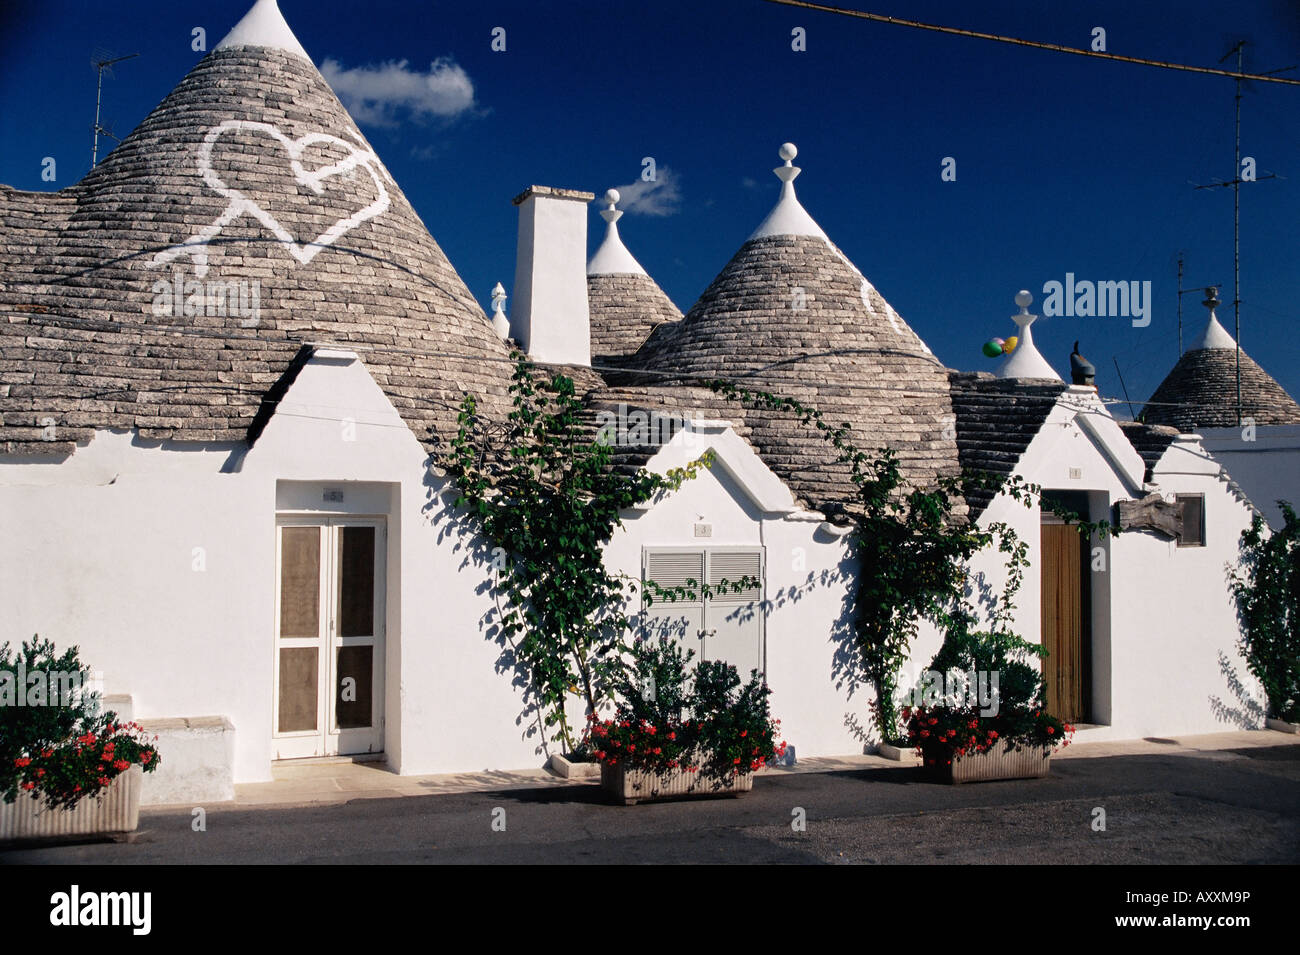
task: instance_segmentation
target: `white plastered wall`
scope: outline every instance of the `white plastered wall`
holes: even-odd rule
[[[744,441],[722,424],[696,421],[699,433],[680,432],[646,466],[660,473],[686,464],[710,448],[716,455],[714,466],[642,512],[628,512],[606,551],[608,567],[639,578],[642,550],[647,547],[763,546],[765,553],[765,632],[766,672],[773,715],[782,721],[782,735],[802,756],[862,753],[865,738],[860,729],[869,722],[867,689],[857,683],[848,613],[851,568],[844,539],[829,532],[820,516],[800,509],[788,490]],[[694,537],[696,523],[711,524],[711,535],[703,539]]]
[[[446,482],[429,476],[426,453],[358,360],[315,357],[303,367],[255,445],[199,446],[142,442],[125,433],[103,432],[60,464],[0,458],[0,525],[7,546],[0,551],[0,600],[6,608],[0,639],[14,644],[38,632],[62,647],[77,643],[84,659],[104,673],[106,694],[132,694],[136,718],[226,715],[236,727],[235,782],[270,780],[275,574],[276,503],[297,513],[376,515],[388,518],[385,747],[391,764],[405,774],[540,766],[536,743],[515,720],[521,709],[518,689],[493,667],[500,653],[482,634],[481,622],[491,605],[481,544],[452,519],[439,492]],[[343,503],[324,503],[324,489],[344,491]]]
[[[1157,490],[1169,501],[1176,493],[1205,495],[1206,547],[1186,547],[1153,532],[1131,530],[1107,540],[1093,539],[1090,583],[1092,604],[1092,719],[1100,724],[1079,739],[1132,738],[1218,732],[1262,725],[1261,694],[1237,650],[1238,626],[1224,567],[1236,557],[1238,536],[1250,519],[1250,508],[1220,474],[1220,469],[1191,439],[1174,442],[1159,461],[1151,487],[1134,483],[1142,462],[1098,402],[1074,387],[1062,398],[1015,468],[1024,479],[1048,489],[1088,491],[1092,520],[1111,519],[1113,503]],[[1017,601],[1016,631],[1033,642],[1040,640],[1039,512],[1002,494],[979,517],[981,527],[1004,521],[1028,544],[1030,565]],[[1000,555],[989,552],[977,556],[971,568],[999,588],[1006,577]],[[924,668],[934,651],[929,645],[913,655],[911,669]],[[927,640],[937,646],[937,634]]]
[[[1195,429],[1202,438],[1202,445],[1227,471],[1233,480],[1238,483],[1252,502],[1264,515],[1274,529],[1279,529],[1283,522],[1278,500],[1288,501],[1294,508],[1300,508],[1300,425],[1262,425],[1253,427]]]

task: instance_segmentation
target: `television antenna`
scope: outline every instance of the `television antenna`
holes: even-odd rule
[[[1240,125],[1243,76],[1241,72],[1246,41],[1241,39],[1218,61],[1222,63],[1235,54],[1238,68],[1234,77],[1235,89],[1235,154],[1234,179],[1227,181],[1215,179],[1210,184],[1195,185],[1196,190],[1232,187],[1234,200],[1233,216],[1234,220],[1234,337],[1236,341],[1236,390],[1237,424],[1242,422],[1240,319],[1240,282],[1239,267],[1240,255],[1239,232],[1239,186],[1244,182],[1252,182],[1278,178],[1274,173],[1247,179],[1242,179]],[[1293,70],[1295,65],[1258,74],[1262,77]]]
[[[102,96],[102,84],[106,72],[111,78],[114,74],[112,68],[115,64],[137,57],[138,53],[115,57],[111,52],[97,49],[92,55],[91,66],[97,70],[97,90],[95,120],[93,125],[92,170],[97,164],[98,138],[102,134],[117,142],[121,142],[110,130],[102,125],[100,119]]]

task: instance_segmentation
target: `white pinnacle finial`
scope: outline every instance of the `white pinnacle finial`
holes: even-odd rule
[[[504,340],[509,338],[510,326],[504,311],[504,307],[507,296],[502,284],[498,281],[492,291],[491,296],[494,312],[492,319],[492,326],[497,335]]]
[[[1205,289],[1206,299],[1201,303],[1209,309],[1209,317],[1205,331],[1195,349],[1209,349],[1214,348],[1235,349],[1236,345],[1235,339],[1223,327],[1217,318],[1216,309],[1220,302],[1219,291],[1218,287],[1212,286]]]
[[[793,161],[798,152],[797,147],[792,143],[786,142],[779,148],[779,156],[784,161],[784,165],[776,168],[774,172],[783,183],[790,184],[800,174],[801,168],[793,166]]]
[[[1039,316],[1029,313],[1028,307],[1033,301],[1033,295],[1027,290],[1020,290],[1015,297],[1015,302],[1020,310],[1018,314],[1012,316],[1020,331],[1018,343],[1011,355],[1007,357],[997,372],[998,378],[1036,378],[1062,380],[1056,372],[1037,349],[1034,343],[1031,326]]]
[[[218,50],[245,47],[258,47],[278,49],[299,55],[310,61],[310,58],[295,36],[284,19],[275,0],[257,0],[248,12],[214,48]]]
[[[781,192],[776,205],[749,238],[753,239],[779,235],[814,236],[827,240],[826,235],[797,200],[792,182],[801,172],[800,167],[794,166],[793,161],[799,152],[793,143],[786,142],[779,149],[779,155],[785,164],[772,170],[782,182]]]
[[[607,224],[606,235],[601,245],[589,261],[587,271],[587,275],[627,274],[646,275],[645,271],[627,249],[620,238],[617,223],[624,213],[614,207],[622,197],[617,189],[611,188],[604,195],[603,200],[608,207],[600,210],[600,214]]]
[[[620,202],[621,196],[617,189],[610,188],[605,194],[602,200],[609,204],[606,209],[600,210],[600,214],[604,220],[612,225],[618,221],[622,216],[623,212],[615,208],[616,203]]]

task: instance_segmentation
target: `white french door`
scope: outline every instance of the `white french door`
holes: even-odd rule
[[[274,669],[273,752],[275,759],[381,752],[383,748],[384,660],[385,526],[383,518],[281,518],[277,520],[276,636]]]

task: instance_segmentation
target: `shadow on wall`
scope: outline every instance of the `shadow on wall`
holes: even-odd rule
[[[489,541],[472,526],[465,513],[454,508],[457,493],[454,483],[448,478],[436,476],[432,470],[434,458],[426,460],[425,476],[426,500],[422,512],[431,525],[437,527],[437,544],[450,541],[452,553],[462,554],[458,569],[477,568],[481,573],[481,580],[474,588],[474,594],[490,598],[489,608],[479,618],[480,631],[498,650],[493,671],[498,675],[509,675],[512,688],[519,691],[523,706],[515,719],[515,725],[523,728],[523,739],[536,740],[535,755],[549,757],[546,735],[543,731],[541,704],[526,666],[519,660],[502,627],[500,617],[501,610],[492,580],[494,553]]]
[[[1221,672],[1224,676],[1229,691],[1236,700],[1238,706],[1230,706],[1217,696],[1212,695],[1208,698],[1211,709],[1217,719],[1240,729],[1257,729],[1262,725],[1266,714],[1264,706],[1251,694],[1242,681],[1232,661],[1223,651],[1219,651],[1218,658]]]

